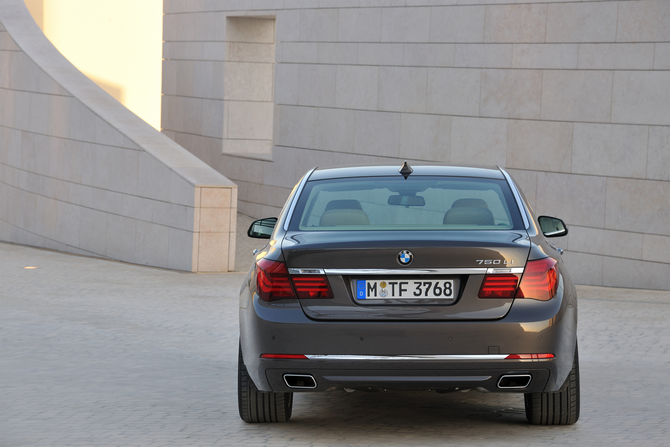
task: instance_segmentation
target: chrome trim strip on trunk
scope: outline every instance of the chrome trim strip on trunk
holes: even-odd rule
[[[325,273],[329,275],[420,275],[424,274],[437,275],[460,275],[483,274],[487,273],[488,268],[443,268],[441,269],[324,269]]]
[[[294,275],[314,275],[318,274],[322,275],[326,273],[323,269],[315,268],[289,268],[288,270],[289,274]]]
[[[357,276],[366,275],[383,275],[387,276],[392,275],[465,275],[488,274],[509,274],[507,273],[519,274],[523,273],[524,267],[517,267],[515,268],[452,268],[430,269],[289,269],[289,273],[294,274],[311,274],[344,275],[353,275]]]
[[[362,355],[306,355],[307,358],[313,360],[331,360],[356,361],[360,360],[391,361],[410,361],[414,360],[431,361],[475,360],[504,360],[508,354],[488,354],[486,355],[410,355],[388,356]]]
[[[504,176],[510,186],[520,211],[524,224],[525,230],[530,228],[529,220],[527,216],[529,214],[525,206],[518,190],[510,175],[502,168],[498,167],[501,172]]]
[[[289,224],[296,206],[298,200],[301,194],[305,184],[311,175],[317,168],[315,167],[306,174],[302,179],[297,188],[290,207],[286,216],[284,223],[284,230],[288,232]]]

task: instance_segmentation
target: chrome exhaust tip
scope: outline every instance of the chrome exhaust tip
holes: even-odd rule
[[[289,388],[298,389],[316,389],[317,385],[316,381],[312,375],[302,374],[285,374],[283,377],[284,381]]]
[[[499,380],[497,386],[500,389],[523,389],[528,387],[533,377],[529,374],[508,374],[506,375],[502,375]]]

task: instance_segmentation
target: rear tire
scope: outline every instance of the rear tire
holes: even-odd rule
[[[531,424],[540,425],[572,425],[578,421],[580,413],[580,394],[579,363],[577,347],[575,347],[575,353],[572,368],[562,388],[557,392],[527,393],[524,397],[525,403],[526,417]]]
[[[243,361],[242,353],[240,347],[238,358],[238,404],[239,414],[242,420],[249,423],[264,422],[285,422],[290,419],[292,411],[293,393],[289,392],[287,393],[263,392],[259,391],[249,376]]]

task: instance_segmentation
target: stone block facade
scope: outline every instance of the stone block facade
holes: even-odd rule
[[[165,0],[164,87],[163,132],[239,185],[239,210],[254,217],[276,215],[295,182],[311,167],[341,164],[420,162],[497,165],[508,168],[522,186],[535,211],[564,218],[572,230],[562,244],[574,278],[581,284],[670,289],[670,182],[670,2],[662,0],[618,1],[508,0]],[[243,21],[267,41],[268,22],[274,24],[273,84],[261,79],[255,89],[273,88],[272,149],[257,151],[226,150],[225,122],[255,120],[247,128],[254,139],[267,138],[267,114],[227,108],[227,80],[235,82],[232,42],[227,41],[228,29]],[[212,82],[208,92],[196,94],[198,78]]]
[[[126,109],[75,68],[54,48],[34,22],[22,0],[0,0],[0,240],[84,255],[102,257],[139,264],[196,272],[220,272],[234,269],[237,186]]]

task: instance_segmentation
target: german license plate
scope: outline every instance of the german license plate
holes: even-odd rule
[[[357,280],[357,299],[362,300],[387,299],[454,299],[455,295],[454,288],[454,281],[445,279],[435,279],[431,280],[421,279],[411,279],[409,280]]]

